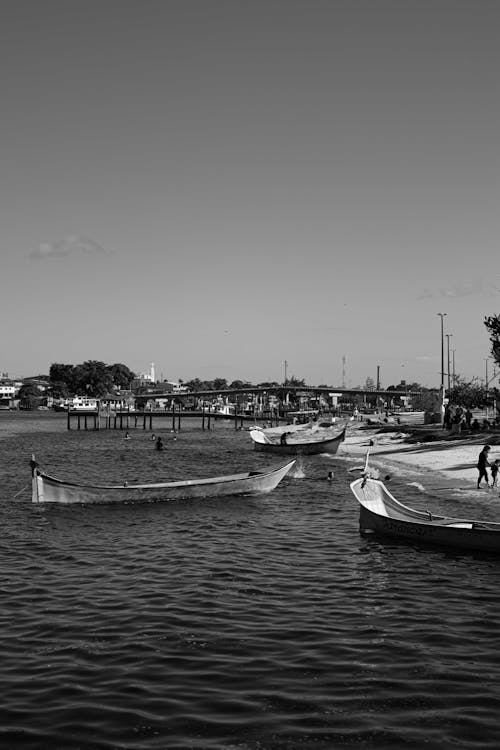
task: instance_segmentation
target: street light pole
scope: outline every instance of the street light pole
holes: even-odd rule
[[[447,342],[447,375],[448,391],[450,390],[451,386],[450,365],[450,338],[454,335],[450,334],[446,334]]]
[[[488,419],[488,358],[486,358],[485,361],[485,411],[486,419]]]
[[[448,314],[444,313],[440,313],[436,314],[441,318],[441,385],[442,397],[444,400],[444,317]]]

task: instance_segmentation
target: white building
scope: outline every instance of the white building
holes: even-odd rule
[[[14,385],[16,384],[10,383],[0,383],[0,399],[13,399],[16,395],[19,390],[20,389]]]
[[[150,366],[149,372],[141,372],[138,377],[141,381],[149,382],[152,383],[156,382],[155,379],[155,366],[153,361]]]

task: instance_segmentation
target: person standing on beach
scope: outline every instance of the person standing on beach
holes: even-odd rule
[[[496,487],[497,485],[497,477],[500,466],[500,459],[496,459],[491,463],[490,468],[492,480],[492,487]]]
[[[472,413],[468,407],[465,413],[465,420],[468,431],[469,430],[471,429],[471,425],[473,416]]]
[[[490,464],[488,460],[488,456],[491,445],[485,445],[479,455],[477,465],[478,471],[479,473],[477,483],[477,487],[479,490],[481,480],[484,478],[488,487],[489,487],[489,481],[488,477],[487,468]]]

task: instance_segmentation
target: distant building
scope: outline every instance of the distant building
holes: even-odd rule
[[[35,386],[42,392],[46,391],[49,387],[50,381],[49,376],[41,375],[31,377],[23,378],[21,383],[24,385],[31,385]]]
[[[141,372],[132,382],[131,386],[133,389],[145,387],[155,383],[155,366],[153,361],[150,366],[149,372]]]
[[[0,384],[0,400],[9,400],[14,399],[17,394],[19,389],[15,384],[3,381]]]
[[[0,408],[4,409],[17,408],[19,401],[18,397],[19,391],[23,384],[23,381],[19,380],[15,380],[8,378],[8,373],[4,373],[0,379]]]

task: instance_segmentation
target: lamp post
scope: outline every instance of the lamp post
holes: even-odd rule
[[[485,410],[486,414],[486,418],[488,418],[488,403],[489,385],[497,376],[496,367],[494,362],[493,367],[493,375],[489,378],[488,367],[488,360],[491,358],[487,357],[489,358],[485,358],[485,394],[486,406]]]
[[[444,313],[440,313],[436,314],[441,318],[441,388],[444,399],[444,317],[448,314]]]
[[[488,419],[488,358],[486,358],[485,361],[485,411],[486,419]]]
[[[446,334],[447,342],[447,386],[449,391],[451,387],[450,365],[450,338],[454,335],[450,334]]]
[[[441,402],[440,407],[440,419],[442,424],[444,424],[444,415],[445,411],[444,404],[445,395],[444,378],[444,317],[448,314],[444,313],[438,313],[438,315],[441,319],[441,326],[440,324],[441,332],[441,379],[440,398]]]

